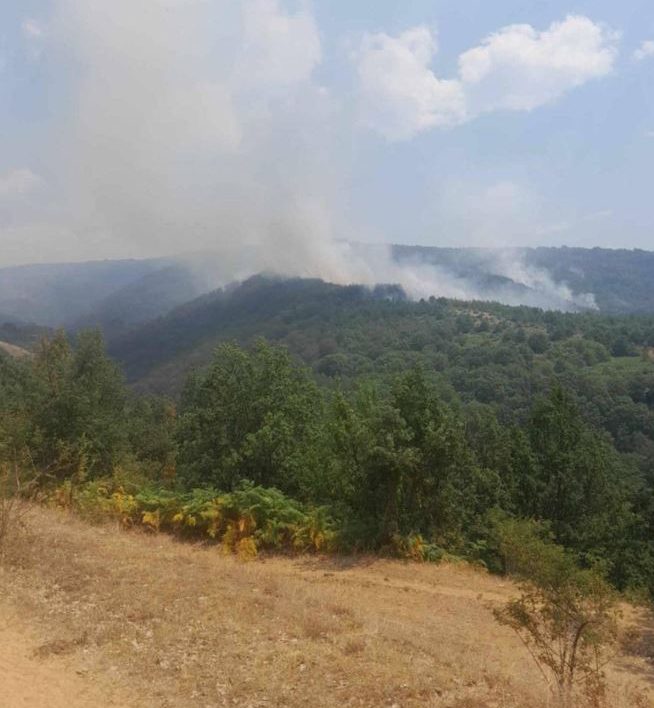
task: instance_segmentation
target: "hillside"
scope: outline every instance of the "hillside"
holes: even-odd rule
[[[152,271],[160,268],[159,262],[154,260],[102,261],[82,263],[42,264],[0,268],[0,311],[3,315],[3,321],[25,321],[47,326],[61,326],[72,322],[116,291],[131,284]]]
[[[654,311],[654,251],[617,249],[551,248],[540,247],[535,249],[524,249],[527,263],[546,269],[557,282],[565,282],[576,292],[590,292],[595,294],[595,299],[600,311],[610,313],[650,313]]]
[[[92,327],[99,327],[107,337],[115,336],[166,313],[174,308],[203,294],[206,290],[191,271],[178,264],[169,264],[152,271],[116,290],[73,319],[66,322],[68,328],[74,331]]]
[[[44,336],[48,336],[52,332],[49,328],[36,325],[19,322],[5,322],[0,324],[0,340],[17,347],[28,350],[32,350]]]
[[[30,323],[50,328],[63,327],[73,331],[90,327],[99,327],[110,337],[166,313],[173,308],[212,290],[216,285],[221,268],[221,260],[216,253],[193,253],[170,259],[165,258],[29,265],[0,269],[0,323],[24,325]]]
[[[14,358],[21,358],[31,355],[28,351],[22,348],[12,344],[0,340],[0,352],[3,352]]]
[[[91,527],[72,517],[38,508],[28,516],[28,535],[14,551],[13,561],[0,575],[0,668],[11,668],[11,680],[3,685],[3,697],[11,696],[12,706],[42,708],[46,695],[49,705],[171,708],[184,705],[293,707],[311,705],[332,706],[446,706],[450,708],[536,708],[547,704],[547,689],[526,650],[512,632],[496,623],[491,612],[515,593],[512,584],[463,565],[435,565],[365,558],[270,558],[244,563],[223,555],[215,548],[175,542],[164,536],[119,532],[111,527]],[[615,708],[652,705],[654,672],[648,640],[652,619],[644,612],[625,607],[622,648],[608,669],[608,704]]]
[[[219,284],[229,282],[235,275],[228,272],[219,252],[183,254],[174,258],[34,265],[0,269],[0,322],[25,321],[51,327],[63,326],[72,329],[97,325],[113,336],[167,313],[174,308],[209,292]],[[617,314],[654,312],[654,253],[648,251],[570,248],[488,249],[394,246],[394,259],[413,265],[434,265],[463,291],[478,299],[566,310],[583,309],[589,293],[601,312]],[[374,247],[360,244],[356,246],[361,259],[375,261]],[[578,303],[569,302],[569,296],[579,299]]]
[[[314,280],[284,280],[256,277],[235,288],[203,296],[134,331],[110,341],[109,353],[121,363],[129,380],[142,389],[176,394],[189,371],[208,363],[218,342],[234,340],[247,345],[260,336],[284,345],[324,380],[349,381],[365,375],[390,375],[418,363],[452,384],[465,398],[507,404],[517,387],[533,386],[549,375],[569,373],[571,379],[612,356],[629,358],[638,369],[642,347],[654,345],[654,317],[617,318],[592,314],[547,313],[526,307],[514,308],[486,303],[464,303],[440,299],[417,303],[408,301],[394,288],[341,287]]]
[[[591,293],[600,312],[613,314],[650,313],[654,312],[654,252],[642,250],[554,247],[504,249],[480,248],[447,248],[412,246],[394,246],[395,259],[431,263],[478,286],[482,293],[486,291],[492,300],[494,292],[504,296],[503,302],[513,303],[536,304],[519,291],[531,280],[547,276],[557,285],[565,284],[574,294]],[[550,306],[557,307],[554,301]]]
[[[391,387],[395,378],[418,364],[436,387],[440,397],[473,421],[491,415],[504,425],[525,425],[539,397],[547,396],[555,384],[561,385],[572,397],[585,422],[605,437],[628,467],[637,467],[645,485],[649,485],[654,457],[654,367],[650,358],[654,342],[654,316],[607,316],[594,313],[557,313],[485,303],[464,303],[441,299],[416,303],[405,300],[400,292],[391,288],[340,287],[313,280],[277,280],[258,277],[236,288],[202,297],[129,334],[110,342],[109,353],[121,364],[133,389],[178,397],[190,372],[207,367],[219,343],[233,340],[249,348],[260,336],[286,347],[324,389],[354,391],[365,381]],[[477,423],[470,422],[468,428],[474,436]]]
[[[167,315],[109,342],[110,353],[122,364],[129,380],[135,382],[145,378],[152,372],[162,369],[169,373],[161,373],[170,385],[179,385],[179,380],[192,366],[206,364],[217,342],[228,340],[249,341],[257,337],[266,337],[274,341],[281,341],[292,331],[306,330],[305,335],[312,338],[315,334],[307,330],[308,325],[318,323],[324,317],[337,323],[345,313],[360,311],[361,307],[377,298],[362,287],[342,287],[315,280],[286,280],[257,276],[238,286],[216,291],[175,309]]]

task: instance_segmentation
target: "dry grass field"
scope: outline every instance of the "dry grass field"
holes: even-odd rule
[[[211,547],[179,543],[168,537],[91,526],[65,514],[35,507],[29,514],[25,536],[14,548],[0,575],[0,704],[1,708],[126,707],[303,706],[447,706],[455,708],[548,706],[548,689],[519,640],[493,619],[492,609],[516,591],[510,582],[462,565],[429,565],[365,558],[267,558],[243,563]],[[608,671],[610,707],[654,705],[654,642],[650,636],[652,621],[644,611],[625,607],[623,647]]]

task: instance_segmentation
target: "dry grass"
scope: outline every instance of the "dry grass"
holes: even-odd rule
[[[9,343],[4,341],[0,341],[0,351],[5,353],[14,358],[20,359],[25,358],[33,356],[29,351],[23,348]]]
[[[29,485],[24,486],[15,470],[10,465],[0,465],[0,565],[8,560],[21,558],[23,550],[21,546],[24,535],[25,519],[33,507],[22,494]]]
[[[63,656],[73,670],[89,684],[108,678],[124,698],[120,705],[168,707],[189,706],[446,706],[452,708],[548,706],[548,691],[515,635],[494,621],[491,610],[515,592],[511,584],[464,566],[435,566],[370,559],[272,558],[243,563],[212,548],[178,543],[168,537],[123,532],[107,527],[93,527],[59,513],[36,508],[28,520],[31,536],[20,565],[4,571],[0,579],[4,605],[20,612],[38,632],[34,648],[40,661]],[[632,631],[609,674],[609,706],[650,706],[649,692],[654,686],[654,665],[649,655],[647,631],[636,637]],[[632,610],[627,622],[634,627],[653,627],[651,618]]]

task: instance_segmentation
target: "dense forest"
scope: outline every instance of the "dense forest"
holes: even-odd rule
[[[399,289],[388,286],[371,290],[358,286],[342,287],[315,280],[286,280],[255,277],[235,288],[206,295],[130,333],[109,341],[109,353],[122,365],[129,381],[140,390],[169,394],[179,392],[187,375],[194,369],[208,364],[218,343],[232,340],[249,347],[258,336],[287,347],[293,356],[311,368],[316,377],[327,385],[347,386],[363,377],[386,378],[419,364],[440,385],[441,395],[498,406],[507,415],[523,414],[531,398],[557,376],[582,396],[582,408],[590,412],[603,393],[599,390],[626,377],[649,371],[647,352],[654,342],[654,316],[607,316],[594,313],[560,313],[524,307],[515,308],[484,302],[467,303],[441,299],[417,302],[408,301]]]
[[[619,589],[654,592],[654,316],[610,316],[593,313],[569,314],[440,299],[410,303],[397,288],[340,287],[316,281],[255,278],[236,288],[213,293],[110,343],[108,356],[99,331],[84,331],[73,337],[60,331],[31,344],[33,356],[16,360],[0,353],[0,456],[4,466],[30,470],[45,495],[88,509],[102,507],[129,521],[138,518],[155,527],[204,534],[240,548],[331,548],[352,551],[378,551],[435,560],[449,553],[502,570],[496,531],[503,519],[533,519],[542,533],[574,552],[582,564],[601,567]]]

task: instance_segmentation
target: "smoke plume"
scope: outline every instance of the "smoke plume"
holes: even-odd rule
[[[80,254],[149,256],[208,250],[219,254],[215,286],[266,270],[286,275],[319,277],[337,283],[399,283],[412,298],[434,295],[510,299],[505,293],[479,289],[475,283],[424,262],[395,259],[389,247],[362,249],[350,244],[357,239],[344,210],[349,151],[357,127],[348,110],[319,79],[323,50],[320,33],[309,4],[300,0],[291,10],[279,0],[113,0],[109,3],[86,0],[57,0],[45,37],[47,61],[66,67],[66,80],[54,83],[56,114],[51,141],[51,179],[60,207],[50,221],[56,229],[68,231],[78,241]],[[516,275],[547,306],[575,306],[572,293],[563,292],[542,273],[527,272],[519,257],[502,256],[497,272]]]

